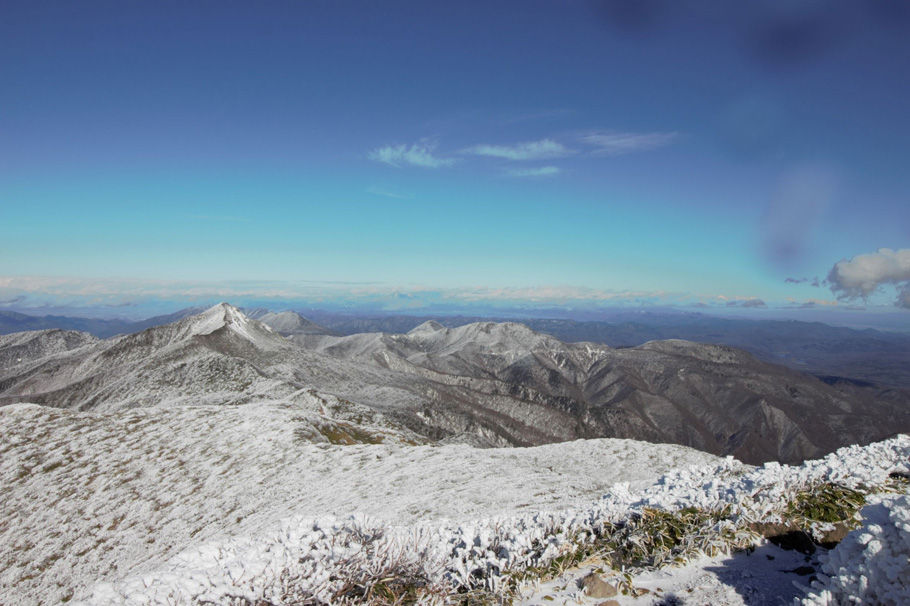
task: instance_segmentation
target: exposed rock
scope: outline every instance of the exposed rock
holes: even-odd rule
[[[616,587],[608,583],[595,573],[593,571],[579,580],[579,587],[582,588],[587,596],[595,598],[606,598],[615,596],[618,593]]]

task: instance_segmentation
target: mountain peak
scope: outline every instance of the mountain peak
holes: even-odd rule
[[[412,334],[429,333],[436,332],[442,330],[446,330],[444,326],[438,322],[434,320],[428,320],[410,330],[407,334],[411,335]]]
[[[266,324],[248,317],[236,307],[223,302],[208,309],[199,315],[187,318],[186,336],[203,336],[225,331],[233,335],[251,343],[260,349],[273,349],[282,347],[285,340]]]
[[[213,306],[196,316],[192,317],[192,325],[191,334],[198,335],[206,335],[226,326],[241,330],[251,321],[240,310],[226,302],[222,302]]]

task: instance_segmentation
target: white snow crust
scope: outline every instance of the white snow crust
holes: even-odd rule
[[[330,538],[346,531],[348,517],[355,514],[380,528],[422,525],[459,528],[459,524],[491,517],[511,517],[524,511],[557,510],[580,506],[598,498],[616,482],[631,482],[633,487],[643,487],[674,467],[713,464],[718,458],[689,448],[616,439],[589,440],[531,448],[476,449],[463,445],[430,446],[370,445],[339,446],[311,444],[309,432],[319,421],[307,407],[269,403],[237,406],[184,406],[139,408],[101,413],[71,411],[25,403],[0,408],[0,604],[53,604],[70,595],[78,600],[96,580],[116,581],[132,574],[117,587],[131,588],[135,578],[151,578],[148,600],[136,596],[135,603],[154,603],[156,591],[171,592],[171,583],[190,592],[200,578],[222,579],[226,560],[211,555],[236,553],[232,570],[241,565],[251,579],[273,566],[283,566],[302,551],[316,555]],[[110,593],[98,593],[85,603],[119,603]],[[170,566],[178,572],[155,576]]]
[[[847,447],[823,459],[795,467],[770,463],[752,470],[730,458],[714,463],[690,466],[670,472],[648,486],[635,488],[626,482],[617,483],[602,498],[586,506],[492,517],[462,523],[443,520],[423,521],[402,527],[362,518],[313,518],[300,515],[283,520],[271,530],[209,542],[183,551],[162,566],[115,582],[96,585],[86,604],[152,604],[203,599],[217,601],[227,595],[272,599],[279,599],[289,577],[297,587],[328,602],[351,567],[366,568],[377,564],[365,554],[370,552],[384,558],[407,553],[432,577],[453,587],[484,587],[495,590],[500,584],[502,571],[545,564],[562,553],[566,547],[607,524],[618,522],[644,507],[677,508],[690,506],[712,508],[728,505],[745,518],[766,518],[784,505],[798,490],[826,480],[849,486],[882,484],[892,470],[906,468],[910,451],[910,437],[903,436],[865,447]]]

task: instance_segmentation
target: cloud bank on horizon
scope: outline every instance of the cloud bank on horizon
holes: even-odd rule
[[[559,307],[580,312],[624,308],[668,307],[718,310],[793,309],[813,307],[817,304],[836,307],[837,300],[785,301],[769,304],[755,296],[656,291],[615,291],[568,286],[442,288],[425,286],[402,287],[378,283],[357,283],[314,281],[239,280],[216,282],[194,282],[163,280],[146,280],[58,278],[35,276],[0,276],[0,308],[35,313],[55,313],[60,310],[114,310],[126,315],[141,317],[150,309],[174,310],[180,306],[195,306],[225,301],[246,305],[265,304],[284,306],[309,306],[328,309],[343,308],[392,312],[423,311],[488,313],[500,309],[523,309],[536,310]]]

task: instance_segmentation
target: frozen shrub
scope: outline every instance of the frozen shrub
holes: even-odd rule
[[[828,554],[822,568],[823,573],[811,592],[801,603],[806,606],[826,606],[853,604],[879,604],[883,606],[898,606],[910,603],[910,495],[885,497],[878,503],[868,505],[862,510],[863,522],[861,527],[849,533],[841,543]]]

